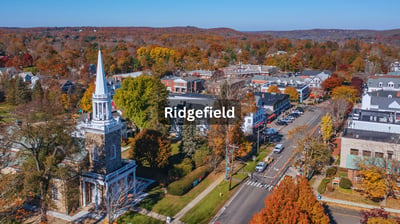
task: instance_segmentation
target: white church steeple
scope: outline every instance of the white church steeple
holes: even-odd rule
[[[111,100],[111,96],[107,88],[107,83],[104,71],[101,52],[99,48],[98,55],[98,61],[97,66],[95,86],[95,90],[92,97],[92,108],[93,114],[91,124],[91,128],[103,130],[106,132],[113,128],[117,128],[120,126],[120,122],[116,120],[112,117]]]

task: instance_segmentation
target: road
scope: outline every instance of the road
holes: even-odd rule
[[[239,224],[248,223],[255,213],[256,213],[264,207],[264,200],[270,192],[265,189],[265,185],[271,185],[275,186],[283,173],[282,171],[288,167],[288,162],[291,156],[293,155],[296,144],[291,140],[286,137],[288,131],[297,126],[306,125],[312,128],[317,126],[320,120],[324,110],[319,107],[309,107],[302,116],[298,117],[295,121],[287,126],[278,126],[279,133],[283,135],[281,142],[286,148],[279,154],[274,154],[274,162],[269,166],[267,168],[265,172],[261,174],[255,174],[251,180],[248,180],[243,183],[235,194],[224,206],[213,219],[211,223],[228,224]]]
[[[351,223],[355,224],[360,223],[360,212],[357,210],[352,209],[344,208],[337,206],[336,206],[331,205],[326,207],[326,211],[327,211],[330,218],[332,224],[347,224]]]

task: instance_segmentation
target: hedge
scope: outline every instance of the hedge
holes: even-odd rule
[[[198,182],[198,181],[203,179],[206,177],[210,170],[210,168],[204,166],[198,168],[181,179],[172,183],[168,185],[168,193],[174,195],[180,196],[183,195],[193,188],[194,186],[195,181]]]
[[[325,193],[327,184],[329,184],[331,181],[332,180],[328,178],[324,178],[319,185],[317,190],[319,194],[321,194]]]
[[[347,189],[351,189],[352,185],[352,183],[350,179],[346,178],[341,178],[340,183],[339,181],[339,186],[342,188]]]
[[[336,167],[329,167],[326,171],[326,177],[332,177],[336,175],[337,169]]]

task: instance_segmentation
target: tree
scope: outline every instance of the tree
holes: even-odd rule
[[[92,81],[92,83],[89,83],[89,85],[79,103],[79,104],[83,111],[88,112],[92,112],[92,96],[95,90],[95,85]]]
[[[360,223],[363,224],[396,224],[400,223],[400,218],[392,218],[390,217],[390,213],[385,211],[384,208],[380,208],[378,209],[364,210],[360,212],[361,218]]]
[[[22,176],[24,192],[31,192],[39,196],[40,210],[41,221],[45,222],[47,220],[46,213],[48,209],[52,204],[51,199],[51,187],[53,179],[64,169],[60,166],[64,158],[72,153],[74,149],[71,136],[72,130],[72,125],[63,117],[59,117],[58,111],[53,104],[46,100],[39,104],[33,104],[19,108],[16,112],[15,118],[20,121],[10,127],[3,135],[8,137],[2,139],[2,145],[7,146],[14,145],[20,148],[21,152],[21,160],[24,161],[23,170],[20,174]],[[28,107],[28,111],[23,109]]]
[[[185,121],[182,127],[182,149],[186,156],[192,157],[194,154],[199,145],[198,137],[196,129],[196,123],[194,122],[190,122],[186,120]]]
[[[305,178],[298,179],[295,183],[291,177],[285,177],[281,182],[274,190],[272,194],[267,196],[265,200],[265,207],[258,213],[254,215],[250,222],[252,224],[264,224],[287,223],[303,223],[328,224],[330,221],[321,204],[317,200],[309,183]]]
[[[299,93],[298,93],[296,88],[294,87],[289,87],[291,86],[287,87],[286,87],[284,91],[284,93],[289,95],[289,97],[290,101],[295,102],[293,101],[298,101],[299,99]]]
[[[343,124],[346,118],[348,113],[352,110],[352,104],[347,101],[344,99],[333,99],[330,101],[329,112],[332,117],[333,127],[336,134],[339,131]]]
[[[365,63],[363,58],[361,57],[363,56],[358,56],[351,64],[352,68],[354,72],[363,72],[365,69]]]
[[[16,82],[15,91],[15,102],[17,105],[22,104],[24,104],[30,101],[31,99],[31,94],[28,88],[26,83],[24,82],[22,78],[17,78]]]
[[[331,95],[333,99],[343,99],[351,103],[354,103],[360,99],[357,89],[351,86],[338,86],[332,90],[332,94]]]
[[[328,112],[326,115],[321,118],[321,124],[320,128],[322,136],[322,138],[324,142],[328,142],[331,138],[333,129],[333,125],[331,116]]]
[[[143,165],[146,165],[150,167],[165,167],[168,163],[168,159],[170,155],[171,151],[171,146],[169,140],[164,137],[161,132],[154,130],[149,129],[145,129],[138,134],[131,142],[131,158],[134,159]]]
[[[279,86],[273,85],[271,85],[267,90],[268,93],[281,93],[281,92],[278,87]]]
[[[365,166],[360,172],[360,174],[363,178],[362,184],[364,191],[367,195],[370,198],[374,200],[379,200],[383,198],[386,194],[387,189],[386,186],[385,180],[385,176],[383,172],[384,170],[379,168],[375,166]]]
[[[343,84],[344,79],[340,77],[339,78],[337,74],[333,73],[332,75],[321,83],[322,88],[326,91],[329,92],[335,88]]]
[[[32,99],[38,101],[38,100],[42,100],[44,96],[44,92],[40,81],[38,79],[35,84],[32,91]]]
[[[124,212],[137,205],[139,201],[138,199],[142,196],[143,191],[145,182],[141,181],[133,181],[129,181],[127,185],[123,184],[111,189],[109,200],[107,208],[107,218],[104,223],[113,224],[116,219]]]
[[[165,86],[161,82],[160,80],[150,76],[142,75],[136,78],[128,78],[123,81],[121,88],[117,90],[114,96],[114,100],[118,108],[122,109],[125,117],[126,117],[131,121],[140,129],[152,128],[160,130],[162,127],[161,123],[164,118],[164,109],[167,103],[167,99],[168,93]]]

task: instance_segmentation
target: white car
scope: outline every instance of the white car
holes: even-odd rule
[[[285,147],[281,144],[277,144],[273,150],[274,153],[280,153],[284,148]]]
[[[259,162],[256,166],[255,170],[257,171],[255,172],[263,172],[265,169],[267,165],[265,162]]]

